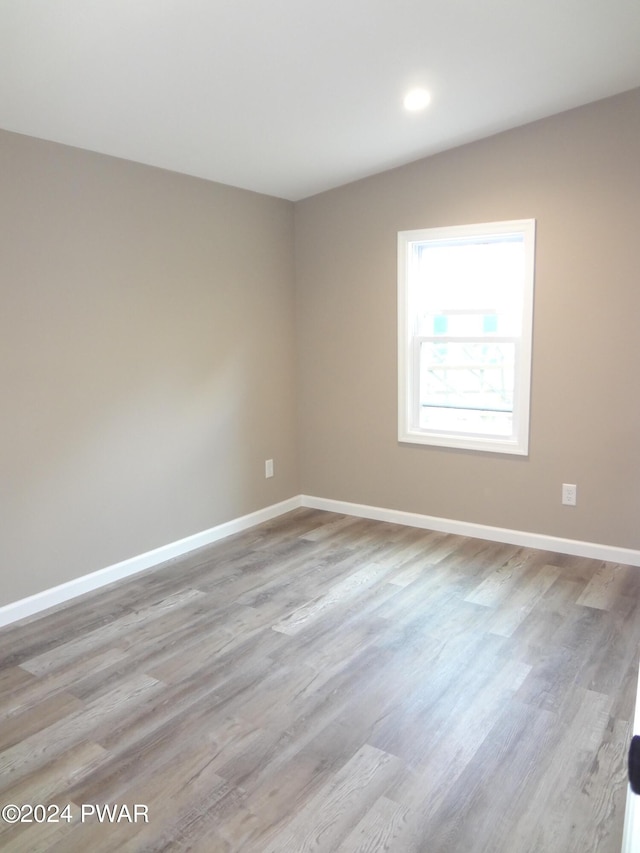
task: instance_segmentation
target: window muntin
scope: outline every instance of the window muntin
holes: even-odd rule
[[[404,441],[523,454],[528,453],[528,428],[535,227],[534,219],[477,225],[399,232],[399,439]]]

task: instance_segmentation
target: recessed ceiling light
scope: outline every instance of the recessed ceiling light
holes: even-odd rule
[[[414,88],[406,94],[403,100],[403,104],[406,110],[414,112],[422,110],[429,104],[431,97],[428,91],[423,88]]]

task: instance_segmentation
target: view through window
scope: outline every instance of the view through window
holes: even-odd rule
[[[400,440],[518,453],[527,453],[533,274],[533,249],[535,226],[533,219],[405,232],[399,233]]]

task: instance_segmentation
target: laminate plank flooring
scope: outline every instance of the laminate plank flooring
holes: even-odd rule
[[[640,569],[307,509],[301,509],[0,631],[0,804],[69,806],[70,821],[0,824],[0,850],[34,853],[185,851],[223,853],[619,853],[626,794],[626,754],[631,734],[640,646]],[[111,806],[115,820],[99,819],[86,808]]]

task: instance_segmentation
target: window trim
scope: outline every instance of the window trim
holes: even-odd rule
[[[528,455],[529,449],[530,393],[531,379],[534,285],[535,273],[535,241],[536,219],[522,219],[466,225],[398,231],[398,442],[520,455]],[[494,235],[521,233],[524,238],[524,254],[525,275],[522,303],[522,331],[516,342],[516,361],[512,437],[483,436],[469,433],[439,432],[419,428],[416,424],[414,402],[417,391],[418,373],[415,342],[419,336],[412,334],[409,298],[409,256],[411,243]]]

